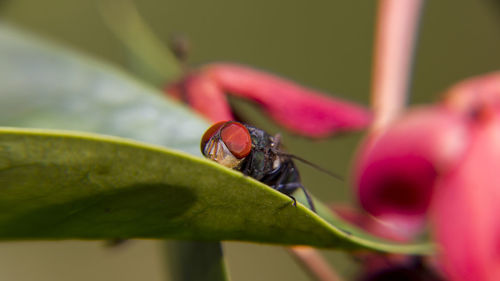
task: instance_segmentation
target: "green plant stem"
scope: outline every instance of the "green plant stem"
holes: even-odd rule
[[[179,77],[182,72],[181,66],[174,54],[170,50],[156,35],[147,24],[140,15],[132,0],[121,0],[117,1],[111,0],[105,0],[101,1],[95,1],[105,23],[112,32],[122,43],[126,49],[131,63],[130,67],[135,74],[156,86],[164,86],[167,82],[172,81]]]
[[[222,246],[220,242],[207,242],[185,241],[171,241],[166,243],[167,255],[169,259],[169,263],[168,266],[170,269],[171,280],[184,281],[200,280],[211,281],[222,281],[229,280],[226,270],[226,266],[223,256]]]

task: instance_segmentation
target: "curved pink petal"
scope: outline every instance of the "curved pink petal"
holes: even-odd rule
[[[432,212],[436,237],[442,251],[442,263],[451,280],[458,281],[472,280],[493,281],[500,280],[500,178],[498,170],[500,166],[500,117],[496,114],[490,114],[488,120],[482,120],[474,130],[475,135],[467,154],[458,168],[441,180],[437,186]]]
[[[228,102],[225,94],[215,81],[214,81],[209,77],[201,73],[192,73],[185,78],[180,82],[168,86],[166,92],[171,96],[179,100],[184,100],[187,104],[206,118],[213,122],[225,121],[234,119]]]
[[[315,137],[321,137],[341,131],[365,129],[372,120],[370,112],[363,107],[343,100],[333,98],[325,94],[302,87],[291,81],[263,72],[235,64],[213,64],[205,67],[204,71],[214,79],[221,88],[233,94],[259,103],[270,115],[279,124],[298,134]]]
[[[420,228],[431,201],[435,183],[438,175],[451,168],[463,154],[468,142],[468,129],[461,118],[439,107],[425,107],[410,111],[386,131],[365,141],[359,154],[354,176],[360,203],[365,210],[401,231],[403,235],[411,236]]]
[[[486,104],[491,108],[494,108],[500,112],[500,70],[489,74],[471,78],[457,84],[448,90],[444,97],[443,104],[450,109],[466,114],[474,114]]]
[[[408,241],[408,237],[404,235],[402,236],[400,232],[382,221],[377,219],[369,214],[361,210],[356,209],[351,206],[345,205],[334,205],[330,207],[332,211],[343,219],[347,221],[376,236],[395,241],[403,242]]]
[[[355,280],[416,280],[439,281],[444,281],[439,274],[434,257],[418,257],[409,255],[395,254],[386,254],[374,252],[358,252],[353,254],[356,259],[360,264],[363,278]],[[366,213],[347,205],[334,205],[329,207],[338,215],[345,220],[355,225],[376,236],[400,242],[408,242],[409,237],[400,235],[401,233],[381,221]]]

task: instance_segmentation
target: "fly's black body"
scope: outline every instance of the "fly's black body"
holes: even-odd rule
[[[299,173],[292,159],[293,156],[282,151],[279,135],[272,136],[261,129],[237,122],[228,121],[218,123],[209,128],[202,139],[201,146],[202,153],[208,158],[213,160],[223,165],[240,171],[244,174],[249,176],[277,190],[293,199],[295,206],[296,200],[291,194],[300,188],[304,192],[311,210],[316,211],[310,195],[301,183]]]
[[[315,211],[314,205],[309,194],[301,182],[299,173],[292,159],[286,154],[281,151],[280,135],[272,136],[260,129],[245,124],[250,134],[252,142],[252,149],[250,153],[241,164],[238,169],[244,174],[256,179],[285,194],[293,199],[295,204],[295,199],[291,194],[299,188],[304,192],[311,209]]]

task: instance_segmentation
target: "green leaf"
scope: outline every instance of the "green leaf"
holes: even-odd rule
[[[194,154],[199,155],[199,137],[209,125],[186,109],[180,104],[163,97],[161,92],[140,84],[129,76],[111,67],[98,62],[90,58],[30,36],[10,26],[0,25],[0,125],[81,130],[97,132],[131,138],[157,144],[165,145]],[[213,280],[228,280],[224,268],[224,263],[219,243],[205,244],[185,241],[182,245],[186,250],[179,246],[171,248],[168,253],[188,257],[196,248],[206,254],[196,264],[190,263],[190,272],[201,274],[210,274]],[[144,68],[162,74],[164,79],[174,77],[167,77],[176,66],[170,67],[165,59],[156,59],[154,66],[161,65],[161,68]],[[170,268],[172,272],[178,272],[174,280],[191,280],[189,274],[182,274],[181,268],[185,266],[176,265]],[[26,190],[24,196],[34,195],[32,190]],[[145,205],[136,207],[140,209],[148,206],[148,202],[141,201]],[[152,53],[148,52],[145,58],[151,58]],[[38,220],[46,220],[42,213]],[[170,246],[182,242],[170,242]],[[22,239],[20,236],[12,239]],[[10,179],[16,181],[15,177]]]
[[[360,249],[365,248],[385,251],[414,253],[425,252],[429,250],[425,245],[401,245],[380,242],[376,239],[367,239],[355,234],[355,229],[342,229],[331,225],[301,205],[294,207],[290,198],[257,181],[210,161],[160,147],[118,138],[89,134],[80,134],[67,132],[6,128],[0,128],[0,239],[60,239],[165,238],[204,240],[237,240],[346,249]]]
[[[335,217],[317,201],[318,211],[326,221],[301,206],[292,207],[288,197],[254,180],[201,158],[196,158],[151,145],[121,139],[77,133],[12,129],[1,129],[0,134],[0,235],[3,239],[61,239],[74,238],[101,239],[138,237],[216,240],[227,239],[286,244],[299,244],[347,249],[365,248],[391,252],[422,253],[429,251],[429,244],[400,245],[379,240],[365,234]],[[177,103],[161,97],[161,93],[137,82],[121,72],[86,57],[28,36],[10,27],[0,24],[0,124],[11,126],[83,130],[131,138],[149,143],[169,146],[199,156],[199,139],[208,124]]]
[[[163,96],[159,91],[144,85],[117,69],[98,62],[91,58],[51,44],[22,32],[5,24],[0,24],[0,125],[7,126],[79,130],[126,137],[150,143],[163,145],[199,156],[199,138],[209,125],[182,105]]]

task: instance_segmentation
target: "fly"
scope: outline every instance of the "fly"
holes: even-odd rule
[[[248,125],[233,121],[222,121],[211,126],[204,134],[201,141],[201,150],[204,156],[225,166],[240,171],[244,174],[253,178],[290,197],[296,206],[296,200],[291,194],[298,189],[301,189],[304,193],[311,210],[316,212],[314,204],[309,193],[301,183],[300,176],[298,171],[292,159],[296,159],[317,168],[322,171],[340,180],[340,177],[309,162],[301,158],[282,151],[280,134],[273,136],[260,129]]]

